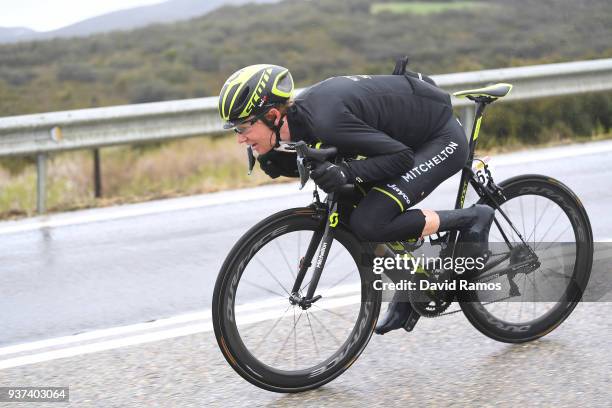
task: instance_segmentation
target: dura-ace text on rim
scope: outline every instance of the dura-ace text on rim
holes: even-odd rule
[[[567,277],[568,285],[564,293],[560,294],[558,302],[545,314],[529,321],[519,322],[509,322],[491,313],[483,303],[479,301],[477,292],[472,292],[461,304],[462,310],[470,322],[484,334],[496,340],[511,343],[531,341],[548,333],[561,324],[570,314],[580,300],[588,282],[592,265],[593,253],[592,234],[588,217],[584,208],[578,199],[565,185],[554,179],[537,175],[526,175],[509,179],[499,185],[503,188],[507,202],[525,197],[543,197],[560,207],[560,215],[564,214],[571,225],[575,242],[576,260],[573,266],[571,276]],[[560,222],[558,216],[554,222]]]
[[[296,231],[313,231],[322,224],[312,209],[302,208],[285,211],[269,218],[252,228],[249,238],[238,243],[231,251],[227,262],[223,266],[215,289],[214,300],[213,321],[218,341],[225,358],[239,374],[249,381],[261,387],[272,391],[287,392],[301,391],[320,386],[338,376],[350,366],[365,347],[370,337],[377,318],[380,305],[380,293],[373,290],[368,281],[368,267],[359,264],[362,260],[362,245],[339,225],[333,245],[345,247],[358,266],[361,281],[359,285],[361,289],[360,297],[359,312],[349,336],[335,352],[323,361],[304,369],[291,371],[277,369],[259,360],[243,342],[234,314],[236,293],[245,269],[256,253],[275,239]]]

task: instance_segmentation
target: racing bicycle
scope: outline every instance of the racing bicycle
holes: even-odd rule
[[[373,284],[382,277],[373,272],[373,260],[377,257],[414,257],[424,240],[384,243],[363,242],[349,229],[347,213],[359,203],[358,186],[348,185],[321,200],[315,187],[311,205],[279,212],[266,218],[247,231],[231,249],[220,270],[214,290],[212,312],[215,335],[224,358],[238,374],[258,387],[275,392],[299,392],[319,387],[339,376],[352,365],[368,344],[379,316],[383,294]],[[476,103],[476,111],[469,141],[470,154],[461,175],[454,208],[463,208],[469,185],[476,202],[495,208],[486,265],[480,270],[461,274],[452,270],[421,270],[410,275],[420,280],[451,281],[461,277],[475,283],[498,283],[502,290],[492,293],[479,290],[463,291],[413,291],[408,300],[420,316],[433,317],[448,313],[451,303],[456,302],[471,324],[486,336],[501,342],[520,343],[538,339],[558,327],[570,314],[580,300],[589,279],[593,258],[593,241],[590,221],[580,200],[566,185],[550,177],[533,174],[517,176],[495,183],[490,166],[474,156],[484,110],[491,103],[508,94],[511,84],[497,84],[489,87],[455,93],[457,97],[467,97]],[[309,179],[309,162],[340,159],[334,147],[312,148],[299,141],[286,146],[296,152],[302,188]],[[456,256],[455,243],[459,235],[455,231],[428,237],[428,244],[441,254]]]

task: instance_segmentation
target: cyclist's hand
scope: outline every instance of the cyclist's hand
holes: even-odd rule
[[[336,165],[330,162],[326,161],[324,162],[313,162],[313,169],[311,172],[311,177],[317,185],[323,189],[327,193],[333,192],[337,190],[342,186],[352,181],[352,177],[347,165],[345,164]]]
[[[296,155],[291,153],[279,152],[273,150],[265,154],[261,155],[257,158],[262,170],[269,176],[274,179],[280,176],[293,177],[299,177],[296,161]]]

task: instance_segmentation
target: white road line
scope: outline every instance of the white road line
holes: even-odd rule
[[[14,345],[0,348],[0,356],[47,348],[82,342],[120,335],[132,334],[136,332],[143,331],[152,330],[180,324],[209,320],[211,315],[210,311],[175,316],[170,318],[157,320],[152,322],[148,322],[91,331],[89,332],[32,342]]]
[[[182,315],[156,321],[93,331],[72,336],[68,336],[21,344],[0,348],[0,355],[10,356],[0,361],[0,369],[15,367],[114,349],[206,332],[213,331],[210,311]],[[278,318],[280,309],[273,306],[278,306],[279,302],[275,300],[266,300],[243,305],[236,308],[237,316],[239,325],[249,324]],[[320,304],[319,308],[327,310],[360,303],[361,297],[354,294],[354,285],[348,285],[338,290],[334,290],[333,296],[329,297],[326,303]],[[35,350],[35,353],[9,357],[13,355]],[[183,323],[190,323],[183,326],[171,328],[166,327]],[[98,340],[86,344],[70,345],[76,343],[85,343],[92,340]],[[68,346],[58,349],[44,350],[59,346]],[[121,336],[116,338],[108,338],[114,336]],[[342,292],[347,295],[341,297]],[[313,309],[313,313],[318,311]]]
[[[212,330],[212,323],[204,324],[191,325],[179,328],[110,340],[101,342],[35,354],[0,360],[0,369],[4,369],[70,357],[102,351],[152,342],[199,333]]]
[[[128,218],[162,213],[236,203],[299,194],[298,183],[290,183],[236,190],[232,190],[194,196],[161,200],[103,208],[98,208],[31,218],[23,220],[0,222],[0,235],[5,234],[24,232],[47,228],[52,228]],[[312,193],[309,191],[301,193],[306,196]]]
[[[541,161],[555,160],[580,156],[612,152],[612,141],[591,142],[582,144],[576,144],[565,146],[561,146],[517,152],[494,156],[492,160],[498,165],[512,165],[530,163],[537,163]]]
[[[115,207],[92,209],[32,218],[24,220],[0,222],[0,235],[4,234],[24,232],[46,228],[51,228],[105,221],[183,210],[201,208],[210,206],[221,205],[300,194],[296,183],[288,183],[260,187],[220,192],[195,196],[154,201],[143,203],[123,205]],[[492,162],[494,166],[505,166],[575,157],[586,155],[612,152],[612,141],[601,141],[557,147],[539,149],[498,155],[493,156]],[[305,192],[300,192],[306,196],[312,188],[308,185]]]

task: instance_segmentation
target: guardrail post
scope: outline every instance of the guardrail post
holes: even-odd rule
[[[467,106],[462,109],[461,120],[466,136],[469,140],[475,115],[475,108],[476,110],[475,104],[473,105]]]
[[[39,153],[37,156],[37,213],[42,214],[46,212],[46,186],[47,164],[47,155],[43,153]]]
[[[96,199],[102,197],[101,171],[100,158],[99,149],[93,149],[94,175],[94,195]]]

